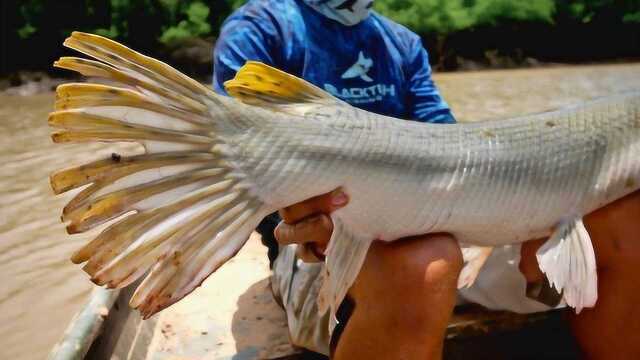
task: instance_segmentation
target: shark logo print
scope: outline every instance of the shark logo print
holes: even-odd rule
[[[362,51],[360,51],[356,63],[349,68],[346,72],[341,75],[342,79],[349,79],[359,77],[363,80],[367,82],[371,82],[374,80],[367,74],[373,65],[373,59],[365,57]]]
[[[360,51],[356,62],[347,69],[341,76],[342,79],[360,79],[366,82],[365,86],[344,86],[343,84],[337,85],[329,83],[325,83],[323,87],[329,93],[353,105],[362,104],[368,104],[381,101],[385,98],[397,96],[396,87],[393,83],[374,82],[374,79],[367,74],[373,66],[374,62],[371,58],[367,58],[362,50]]]

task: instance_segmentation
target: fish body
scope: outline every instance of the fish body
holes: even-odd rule
[[[248,62],[225,87],[235,99],[220,96],[172,68],[99,36],[75,32],[64,44],[97,59],[62,58],[56,66],[108,79],[117,85],[73,84],[59,86],[55,112],[50,115],[49,124],[62,130],[52,135],[55,142],[110,141],[135,141],[145,146],[145,154],[128,157],[118,156],[58,172],[50,178],[56,194],[87,185],[62,211],[70,233],[81,232],[112,222],[100,235],[75,253],[71,260],[82,264],[95,283],[112,287],[124,287],[151,270],[130,301],[146,318],[183,298],[242,247],[252,230],[266,214],[342,186],[350,198],[349,205],[333,213],[334,229],[327,253],[327,271],[320,301],[321,308],[335,310],[356,277],[372,240],[392,241],[410,235],[441,232],[452,233],[462,245],[466,263],[459,286],[470,286],[493,247],[551,236],[537,255],[542,270],[575,309],[593,305],[597,297],[597,278],[593,248],[581,219],[586,214],[640,188],[640,92],[617,95],[559,111],[513,119],[469,124],[436,125],[402,121],[356,109],[303,80],[258,63]]]
[[[260,136],[250,133],[240,134],[233,146],[243,149],[244,158],[237,165],[256,182],[256,195],[267,203],[282,207],[342,186],[350,196],[350,204],[335,215],[359,232],[367,232],[377,239],[392,240],[410,235],[438,232],[452,233],[463,243],[482,246],[496,246],[517,243],[549,235],[561,219],[584,215],[640,188],[640,93],[628,93],[557,111],[515,119],[451,125],[400,121],[354,108],[325,110],[320,119],[282,119],[267,112],[260,121],[265,127]]]

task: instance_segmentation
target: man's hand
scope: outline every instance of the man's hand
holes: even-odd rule
[[[298,244],[297,253],[300,259],[306,262],[318,262],[324,260],[324,252],[328,245],[333,229],[333,223],[328,215],[332,212],[346,205],[349,200],[346,194],[341,189],[337,189],[332,192],[314,197],[290,206],[279,211],[280,215],[283,220],[275,229],[275,237],[280,245]]]

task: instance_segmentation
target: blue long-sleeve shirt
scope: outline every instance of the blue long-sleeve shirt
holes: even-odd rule
[[[433,82],[427,53],[418,36],[404,27],[374,12],[365,20],[357,25],[348,27],[326,17],[309,7],[300,0],[251,0],[234,12],[224,23],[215,48],[213,86],[218,93],[225,93],[222,83],[234,77],[238,69],[248,60],[260,61],[302,78],[355,106],[373,112],[398,118],[437,123],[454,123],[455,119]]]
[[[260,61],[302,78],[329,92],[354,106],[377,113],[398,118],[437,123],[454,123],[455,119],[433,82],[427,53],[417,35],[405,28],[374,12],[364,21],[354,26],[348,27],[326,17],[309,7],[300,0],[249,0],[245,5],[234,12],[223,24],[215,49],[213,87],[219,93],[226,94],[222,83],[233,78],[241,66],[248,60]],[[269,248],[269,257],[273,261],[278,252],[273,230],[281,218],[275,213],[263,219],[257,230]]]

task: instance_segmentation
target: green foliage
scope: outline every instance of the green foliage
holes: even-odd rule
[[[220,8],[219,1],[211,1],[211,5],[199,0],[76,0],[65,5],[80,8],[79,15],[83,15],[83,20],[88,20],[89,26],[81,30],[97,33],[106,37],[126,40],[130,35],[131,22],[140,20],[144,18],[153,18],[155,23],[160,23],[159,36],[155,39],[145,39],[168,44],[191,37],[213,35],[212,23],[218,25],[220,18],[212,22],[210,17],[211,7]],[[36,35],[46,22],[57,21],[56,16],[65,16],[64,11],[57,9],[53,2],[42,0],[24,0],[19,2],[19,15],[23,23],[21,27],[15,30],[21,39],[28,39]],[[59,29],[66,36],[71,29]],[[222,9],[230,9],[229,5],[223,4]],[[82,21],[78,21],[78,26],[81,27]]]
[[[446,60],[453,61],[456,57],[471,58],[483,57],[489,50],[502,54],[555,60],[592,59],[597,52],[603,58],[640,56],[640,0],[375,0],[375,10],[408,27],[422,36],[434,60],[444,68],[455,68],[455,64],[448,66]],[[168,49],[192,37],[215,37],[220,26],[229,13],[243,4],[248,0],[69,0],[61,1],[39,0],[1,0],[5,16],[0,23],[4,43],[0,51],[11,58],[0,57],[0,74],[25,68],[47,68],[52,60],[65,52],[58,44],[73,30],[87,31],[116,39],[153,56],[165,56]]]
[[[557,0],[557,8],[558,6],[557,16],[561,18],[567,18],[577,23],[588,24],[598,20],[605,20],[615,23],[640,23],[640,1],[636,0],[574,0],[569,2]]]
[[[208,21],[210,10],[208,6],[198,1],[190,3],[173,1],[165,1],[165,3],[174,3],[172,7],[174,18],[176,13],[175,8],[180,7],[179,14],[183,15],[187,18],[182,20],[175,25],[169,27],[164,31],[159,40],[165,44],[171,44],[191,37],[204,36],[211,33],[211,26]]]
[[[29,38],[32,34],[36,32],[36,28],[32,25],[28,23],[21,28],[17,30],[18,35],[21,39],[25,39]]]
[[[375,3],[375,9],[382,14],[387,16],[396,21],[405,25],[419,33],[431,33],[446,34],[466,28],[473,24],[472,15],[468,6],[463,0],[380,0]]]
[[[555,0],[549,0],[522,1],[505,0],[480,0],[474,2],[476,3],[472,10],[475,22],[479,25],[489,24],[494,25],[507,21],[552,23],[555,9]]]
[[[623,18],[623,22],[626,23],[633,23],[640,24],[640,11],[637,11],[639,12],[625,14]]]
[[[517,22],[552,24],[566,20],[586,24],[593,21],[603,14],[620,23],[640,23],[640,1],[635,0],[463,0],[376,0],[375,9],[383,14],[421,34],[432,34],[445,35],[468,29],[484,26],[501,26],[501,24]],[[215,35],[218,26],[231,10],[243,5],[247,0],[77,0],[69,2],[84,10],[77,12],[86,16],[89,27],[84,30],[123,40],[129,36],[130,20],[142,18],[140,12],[146,12],[146,17],[156,17],[159,25],[158,36],[155,40],[167,45],[192,37]],[[14,30],[21,39],[27,39],[36,35],[44,22],[51,21],[50,13],[55,12],[56,4],[45,0],[23,0],[18,2],[21,26]]]
[[[29,1],[24,1],[20,4],[19,11],[23,21],[24,21],[24,25],[16,30],[18,35],[22,39],[26,39],[32,36],[37,30],[36,26],[38,22],[42,19],[44,7],[42,1],[34,0],[27,0]]]
[[[243,5],[248,1],[246,0],[228,0],[229,3],[231,8],[234,9],[236,9]]]
[[[555,6],[555,0],[516,1],[509,0],[378,0],[375,4],[375,9],[381,13],[409,27],[420,34],[435,33],[443,35],[479,26],[488,25],[494,26],[504,22],[514,21],[539,22],[552,23]]]

